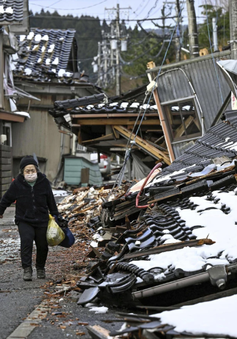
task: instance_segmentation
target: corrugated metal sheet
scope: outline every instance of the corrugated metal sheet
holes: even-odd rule
[[[161,103],[186,97],[192,95],[193,93],[192,89],[185,75],[185,73],[192,84],[201,106],[204,116],[204,125],[206,130],[210,127],[215,117],[220,109],[230,90],[230,89],[216,62],[221,59],[230,59],[230,51],[218,53],[198,58],[192,60],[168,65],[162,67],[161,73],[158,79],[158,90]],[[153,73],[160,68],[157,67],[152,69]]]

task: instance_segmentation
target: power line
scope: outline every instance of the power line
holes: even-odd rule
[[[94,5],[89,6],[85,7],[77,8],[56,8],[49,6],[46,7],[44,6],[32,3],[31,4],[35,6],[38,6],[42,8],[49,8],[57,10],[61,10],[68,11],[73,10],[71,11],[76,10],[81,10],[95,7],[105,2],[107,2],[107,0],[104,0]],[[56,3],[59,2],[58,0]]]
[[[146,4],[140,11],[136,16],[136,17],[142,13],[142,12],[147,6],[150,1],[151,0],[148,0]]]
[[[43,18],[53,19],[57,19],[62,18],[68,20],[74,20],[79,18],[80,21],[93,21],[97,20],[99,21],[103,21],[106,19],[101,19],[97,17],[93,18],[93,17],[88,18],[82,17],[74,17],[62,15],[55,16],[51,15],[40,15],[42,14],[37,15],[37,13],[32,15],[31,16],[31,17],[39,19],[45,19]],[[165,18],[164,17],[159,17],[155,18],[151,18],[135,19],[127,19],[126,22],[137,22],[157,20],[163,20]],[[173,19],[178,17],[176,16],[167,16],[169,17],[165,17],[166,20],[167,19]],[[205,18],[204,16],[201,18]]]

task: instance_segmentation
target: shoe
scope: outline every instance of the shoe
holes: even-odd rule
[[[45,279],[45,269],[43,268],[44,269],[40,268],[37,268],[37,278],[40,279]]]
[[[30,267],[26,267],[25,269],[24,267],[23,280],[28,281],[32,281],[32,268]]]

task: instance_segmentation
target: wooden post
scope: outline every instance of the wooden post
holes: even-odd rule
[[[163,132],[170,159],[171,163],[172,162],[176,159],[175,158],[169,135],[168,131],[164,117],[162,108],[160,102],[157,90],[156,89],[153,91],[153,95],[157,106],[159,117]]]

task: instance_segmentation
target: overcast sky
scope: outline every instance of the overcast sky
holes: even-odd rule
[[[101,20],[105,19],[107,20],[116,18],[116,11],[111,9],[116,9],[118,3],[119,4],[120,10],[120,19],[129,20],[127,22],[128,26],[134,27],[136,20],[141,19],[157,18],[161,17],[161,10],[165,1],[159,0],[93,0],[89,0],[85,1],[79,0],[29,0],[29,8],[34,12],[40,12],[42,8],[51,12],[57,10],[59,14],[64,15],[70,14],[76,16],[87,15],[100,18]],[[201,16],[201,10],[198,6],[202,4],[204,0],[195,0],[196,8],[196,15],[197,17]],[[184,19],[184,23],[187,23],[186,4],[184,0],[182,14]],[[155,28],[151,21],[145,21],[143,25],[146,28]],[[172,1],[166,1],[168,6],[172,6],[171,15],[175,15],[175,4],[171,5]],[[168,7],[166,13],[168,15]],[[161,24],[161,20],[157,22]]]

